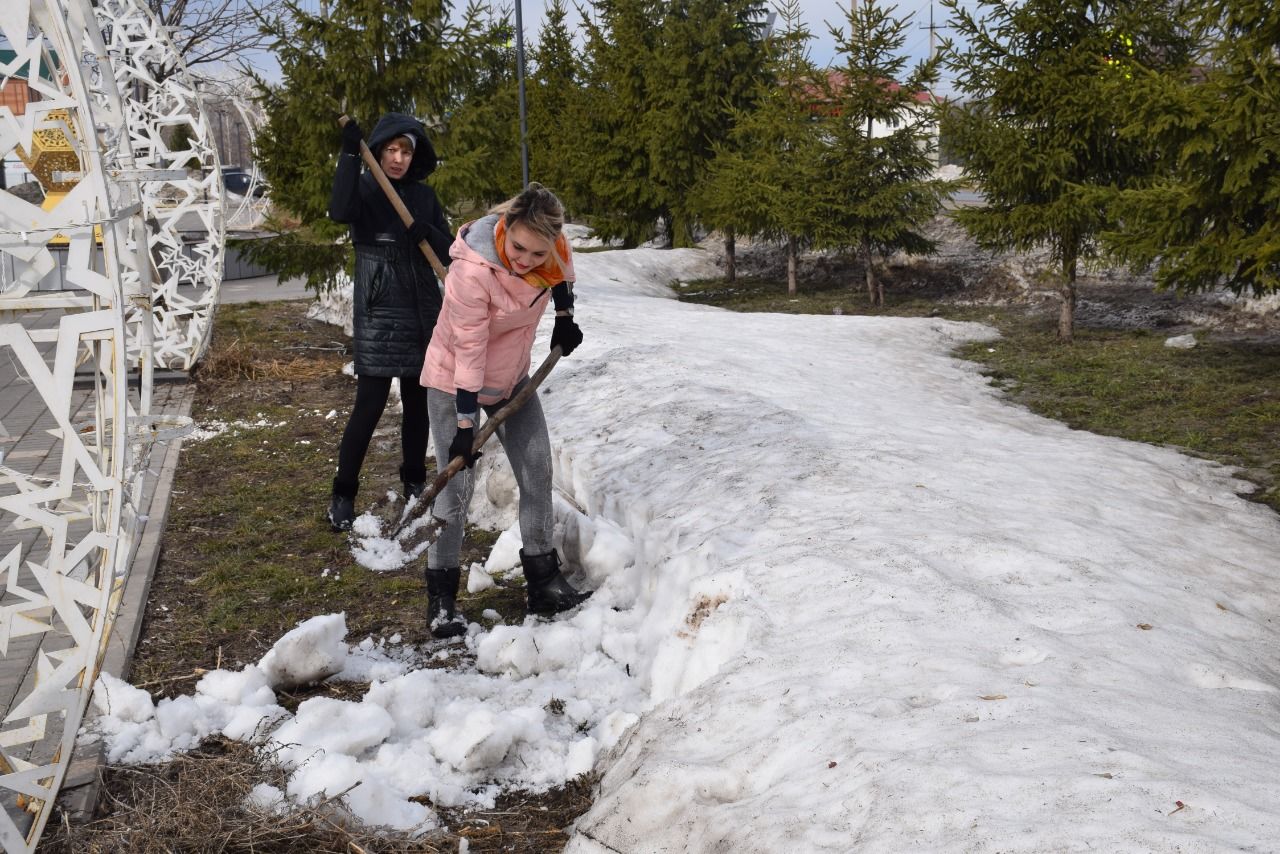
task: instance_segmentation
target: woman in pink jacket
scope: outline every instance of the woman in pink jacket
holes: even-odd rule
[[[460,556],[467,510],[474,485],[472,451],[480,409],[494,414],[528,380],[535,330],[549,303],[554,304],[555,316],[551,345],[567,356],[583,340],[573,316],[573,266],[570,248],[562,232],[564,213],[560,201],[548,190],[533,182],[526,190],[482,218],[462,227],[450,250],[452,262],[447,275],[444,300],[427,352],[420,382],[426,387],[429,419],[438,464],[461,455],[468,465],[437,496],[432,511],[448,524],[428,553],[427,581],[429,622],[434,637],[463,635],[467,625],[455,606],[460,577]],[[552,462],[549,435],[540,402],[536,393],[496,431],[511,464],[519,490],[519,518],[523,547],[519,553],[526,580],[529,612],[547,616],[575,607],[591,595],[574,590],[560,572],[560,558],[553,547]]]

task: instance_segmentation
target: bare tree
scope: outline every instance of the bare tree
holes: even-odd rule
[[[187,67],[231,62],[255,51],[268,49],[269,39],[261,30],[259,8],[263,6],[263,0],[143,0],[167,29],[171,38]],[[172,69],[151,69],[162,79],[172,73]]]

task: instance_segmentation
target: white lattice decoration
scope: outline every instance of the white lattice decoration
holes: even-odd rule
[[[226,227],[228,232],[251,232],[263,226],[270,211],[270,200],[265,183],[255,168],[248,172],[251,180],[244,194],[237,199],[235,194],[228,192],[225,197]],[[249,136],[249,148],[252,152],[258,129],[264,120],[262,115],[249,100],[250,96],[243,86],[206,79],[201,86],[202,90],[217,90],[219,94],[233,105],[240,120],[240,125]]]
[[[140,0],[96,0],[95,13],[105,40],[115,86],[104,86],[99,100],[108,103],[114,90],[121,94],[132,165],[137,170],[162,170],[170,174],[162,180],[142,180],[140,188],[150,253],[154,266],[151,284],[151,314],[155,322],[151,353],[156,366],[188,370],[207,348],[222,278],[225,238],[224,189],[209,123],[196,88],[166,30]],[[129,324],[140,324],[146,307],[130,312]],[[188,128],[184,143],[178,130]],[[199,235],[189,243],[183,235]],[[139,334],[130,337],[141,342],[146,338]]]
[[[90,79],[102,70],[101,38],[88,0],[5,0],[0,5],[0,33],[18,56],[0,69],[0,84],[21,79],[38,97],[20,117],[0,106],[0,156],[60,146],[74,184],[49,211],[7,192],[0,192],[0,256],[14,275],[0,296],[0,368],[10,372],[4,390],[30,388],[22,405],[6,411],[0,467],[0,578],[0,651],[7,673],[30,663],[26,678],[8,704],[0,731],[0,841],[7,852],[33,851],[65,775],[129,558],[136,521],[131,492],[137,484],[126,371],[126,269],[136,274],[141,264],[132,249],[141,233],[140,209],[129,187],[112,181],[96,127],[110,128],[110,111],[95,116]],[[41,279],[57,267],[51,243],[67,239],[66,282],[73,290],[53,292],[35,290]],[[31,421],[17,426],[13,412]]]

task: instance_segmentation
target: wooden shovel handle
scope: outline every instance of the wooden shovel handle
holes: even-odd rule
[[[362,138],[360,143],[362,159],[368,167],[407,229],[413,222],[414,218],[390,183],[367,144]],[[446,269],[425,239],[418,244],[441,283],[445,281]],[[338,118],[339,125],[343,127],[352,120],[345,114]]]

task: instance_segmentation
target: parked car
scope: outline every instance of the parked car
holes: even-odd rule
[[[260,180],[254,185],[253,177],[246,169],[235,167],[224,167],[222,173],[224,186],[227,191],[241,196],[248,195],[252,186],[252,193],[255,198],[262,198],[266,193],[266,184]]]

